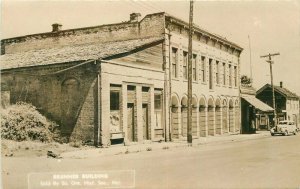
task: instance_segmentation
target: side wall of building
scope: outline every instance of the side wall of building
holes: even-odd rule
[[[13,71],[6,72],[1,74],[1,83],[9,86],[6,90],[10,92],[10,103],[14,104],[18,102],[25,102],[33,104],[42,113],[48,118],[57,122],[61,126],[61,130],[67,141],[77,140],[84,141],[89,141],[94,139],[94,87],[96,79],[96,75],[94,66],[90,65],[85,66],[74,69],[58,74],[41,76],[44,74],[52,73],[63,68],[62,66],[58,67],[51,67],[20,69]]]

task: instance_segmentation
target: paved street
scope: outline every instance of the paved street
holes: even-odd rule
[[[190,147],[173,148],[162,150],[157,150],[109,156],[87,158],[83,159],[63,159],[59,160],[55,159],[39,158],[3,158],[3,176],[4,188],[27,188],[27,174],[33,172],[89,171],[118,170],[135,170],[136,174],[136,188],[243,188],[300,188],[300,133],[299,135],[284,137],[285,136],[266,137],[254,140],[209,144]]]

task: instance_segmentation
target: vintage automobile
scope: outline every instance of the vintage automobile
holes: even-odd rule
[[[283,120],[285,121],[280,121],[277,126],[278,127],[275,127],[271,128],[270,132],[273,137],[276,134],[280,134],[286,136],[290,134],[292,134],[296,135],[297,133],[297,128],[294,122],[293,121]]]

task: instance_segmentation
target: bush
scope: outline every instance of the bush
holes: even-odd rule
[[[51,121],[47,120],[47,118],[40,114],[33,105],[21,102],[14,105],[12,105],[6,108],[1,110],[1,138],[6,139],[14,140],[16,141],[35,140],[43,142],[49,142],[58,138],[59,134],[59,126],[55,123]]]

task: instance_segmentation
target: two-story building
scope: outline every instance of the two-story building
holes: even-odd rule
[[[1,94],[7,102],[1,104],[14,103],[21,101],[30,102],[48,117],[58,122],[61,126],[61,132],[68,140],[94,141],[95,145],[107,146],[116,141],[124,142],[128,144],[138,142],[162,140],[179,140],[186,139],[187,129],[187,67],[188,23],[165,13],[147,14],[142,20],[139,13],[132,13],[128,22],[67,30],[62,30],[60,24],[53,24],[52,32],[41,33],[1,40]],[[211,33],[195,25],[193,37],[193,123],[192,123],[194,138],[240,132],[240,111],[239,88],[240,55],[242,48],[227,39]]]
[[[283,81],[282,83],[281,81],[279,86],[274,86],[275,101],[275,105],[277,116],[277,121],[285,120],[289,120],[294,121],[297,126],[298,126],[300,122],[299,111],[299,96],[287,89],[287,88],[283,87]],[[270,84],[266,84],[257,91],[256,96],[258,98],[262,101],[271,106],[272,106],[273,102],[272,101],[272,87]],[[274,117],[273,115],[272,119],[272,121]]]

